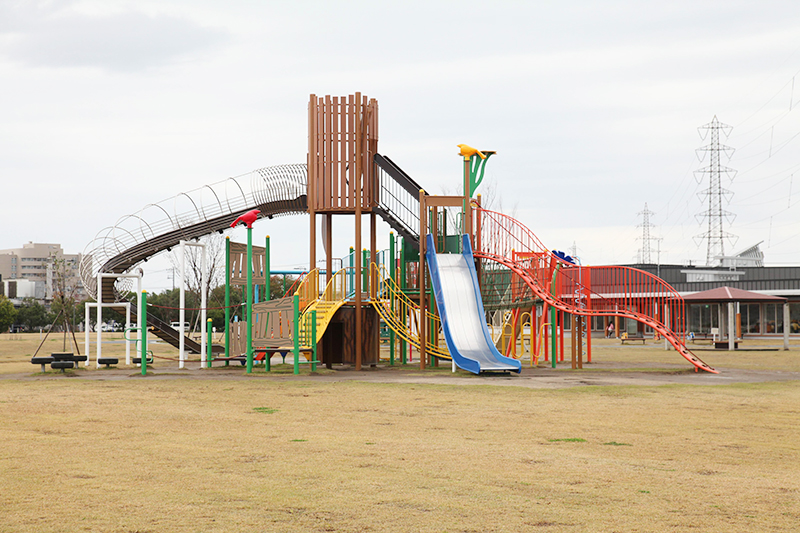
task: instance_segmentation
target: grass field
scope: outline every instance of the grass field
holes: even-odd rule
[[[0,336],[0,509],[0,531],[102,531],[137,532],[230,531],[794,531],[800,522],[800,388],[797,381],[752,384],[583,387],[549,390],[491,385],[485,378],[472,378],[469,385],[384,383],[311,379],[305,376],[224,371],[181,373],[171,361],[157,362],[155,376],[137,377],[135,368],[125,371],[84,370],[38,376],[28,360],[39,338]],[[683,359],[656,346],[634,347],[603,340],[596,343],[595,360],[582,374],[625,372],[625,368],[666,361],[662,372],[675,372]],[[700,353],[710,364],[723,368],[798,371],[799,349],[789,351]],[[558,375],[576,375],[570,370],[557,370]],[[449,373],[438,371],[439,384]]]

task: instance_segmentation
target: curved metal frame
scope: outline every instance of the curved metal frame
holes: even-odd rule
[[[177,244],[181,239],[189,240],[227,228],[230,223],[229,217],[256,208],[262,209],[262,217],[305,212],[305,193],[307,185],[307,169],[303,163],[262,168],[240,176],[230,178],[186,192],[182,192],[161,202],[149,204],[134,214],[121,216],[114,225],[102,229],[85,248],[79,269],[82,282],[91,296],[97,297],[96,281],[98,272],[125,272],[153,256]],[[192,206],[187,212],[179,212],[179,197],[185,197]],[[228,194],[231,180],[235,185],[239,193]],[[224,193],[225,201],[220,198]]]

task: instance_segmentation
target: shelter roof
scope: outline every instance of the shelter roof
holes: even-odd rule
[[[725,286],[696,293],[683,297],[684,301],[690,302],[771,302],[775,303],[782,302],[787,302],[786,298],[762,294],[731,287]]]

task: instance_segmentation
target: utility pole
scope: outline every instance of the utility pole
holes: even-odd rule
[[[734,245],[738,237],[724,231],[723,220],[727,218],[729,225],[735,219],[735,215],[722,209],[723,198],[728,204],[734,193],[722,187],[722,174],[726,175],[732,182],[736,174],[736,170],[721,165],[721,155],[724,154],[729,161],[734,152],[733,148],[720,144],[720,132],[727,138],[733,127],[722,123],[714,116],[711,122],[698,128],[701,139],[705,140],[710,134],[710,143],[696,150],[698,157],[701,162],[709,155],[709,164],[695,171],[696,178],[699,184],[705,174],[709,177],[708,188],[699,194],[701,200],[708,199],[708,209],[696,216],[699,222],[708,221],[708,231],[694,237],[697,244],[707,241],[707,252],[706,265],[711,267],[713,258],[724,255],[724,239],[730,239]]]

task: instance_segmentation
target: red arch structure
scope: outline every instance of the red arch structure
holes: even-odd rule
[[[631,319],[647,325],[660,334],[695,368],[714,373],[718,372],[698,358],[685,346],[686,319],[683,299],[672,287],[659,277],[634,268],[619,266],[603,266],[589,267],[571,264],[558,257],[545,247],[532,231],[514,218],[486,209],[477,208],[473,211],[475,218],[475,256],[496,262],[516,274],[513,291],[517,295],[529,290],[548,305],[567,313],[584,316],[616,316]]]

